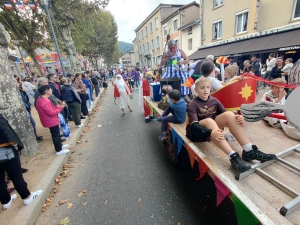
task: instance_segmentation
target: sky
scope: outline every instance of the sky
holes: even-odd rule
[[[135,37],[135,33],[134,31],[160,3],[167,4],[180,4],[184,5],[192,2],[195,0],[111,0],[107,8],[113,14],[118,25],[118,31],[119,41],[123,41],[126,42],[131,43]]]

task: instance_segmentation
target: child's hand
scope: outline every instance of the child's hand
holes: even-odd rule
[[[210,136],[213,140],[220,141],[225,140],[224,136],[221,129],[213,129]]]
[[[287,94],[285,90],[283,90],[279,95],[280,100],[281,99],[285,98],[285,97]]]
[[[237,122],[242,126],[244,126],[245,122],[244,117],[241,115],[235,115],[236,117]]]

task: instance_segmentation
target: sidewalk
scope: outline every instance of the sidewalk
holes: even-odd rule
[[[1,224],[28,225],[34,224],[41,211],[41,210],[47,199],[55,183],[55,180],[61,172],[64,164],[67,162],[71,155],[71,153],[66,155],[56,156],[49,129],[43,128],[40,122],[39,117],[35,108],[32,108],[32,115],[37,125],[37,134],[43,136],[44,140],[38,144],[39,149],[34,157],[22,157],[21,162],[22,168],[25,168],[29,170],[27,173],[23,174],[24,178],[28,185],[28,189],[32,192],[37,190],[42,189],[43,193],[34,201],[29,206],[24,206],[23,202],[17,192],[12,192],[17,194],[17,198],[8,210],[0,210],[0,218]],[[94,98],[94,102],[91,108],[91,113],[89,117],[81,121],[84,126],[81,128],[75,128],[75,125],[73,121],[69,122],[71,133],[71,138],[62,144],[69,144],[73,147],[69,149],[72,151],[81,135],[84,131],[89,122],[89,120],[98,109],[101,103],[100,99],[106,91],[102,88],[100,95],[96,98]],[[13,187],[12,182],[7,187]],[[50,205],[52,203],[48,201]]]

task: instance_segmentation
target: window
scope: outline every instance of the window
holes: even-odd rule
[[[168,32],[167,30],[167,26],[165,26],[164,29],[164,36],[167,36]]]
[[[153,51],[155,47],[154,44],[154,40],[152,38],[151,43],[152,49]]]
[[[141,32],[142,40],[144,38],[143,29]]]
[[[244,13],[237,14],[236,17],[236,32],[237,34],[243,32],[247,31],[248,16],[248,12],[244,12]]]
[[[156,64],[155,57],[153,57],[152,64],[153,68]]]
[[[215,40],[223,38],[222,37],[222,21],[218,21],[218,22],[213,23],[213,38],[211,39]]]
[[[159,27],[158,22],[158,18],[156,18],[155,21],[155,26],[157,30]]]
[[[294,5],[293,15],[293,19],[300,18],[300,0],[295,0]]]
[[[149,51],[149,42],[147,42],[147,51]]]
[[[174,29],[174,31],[177,31],[178,27],[178,20],[177,19],[173,21]]]
[[[223,0],[214,0],[214,8],[216,8],[222,5],[223,5]]]
[[[145,52],[145,47],[143,43],[143,52]]]
[[[140,54],[142,54],[142,50],[141,46],[139,46],[140,52]]]
[[[148,31],[146,26],[145,28],[145,35],[147,38],[148,35]]]
[[[154,32],[153,31],[152,26],[152,21],[150,24],[150,33]]]
[[[192,33],[192,26],[188,28],[188,35],[191,35]]]
[[[159,36],[157,36],[156,39],[157,44],[157,48],[161,47],[160,46]]]
[[[192,50],[192,38],[190,39],[188,39],[188,50]]]

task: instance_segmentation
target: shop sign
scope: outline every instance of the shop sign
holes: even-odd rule
[[[295,50],[300,49],[300,46],[293,46],[289,47],[284,47],[279,49],[279,51],[284,51]]]

